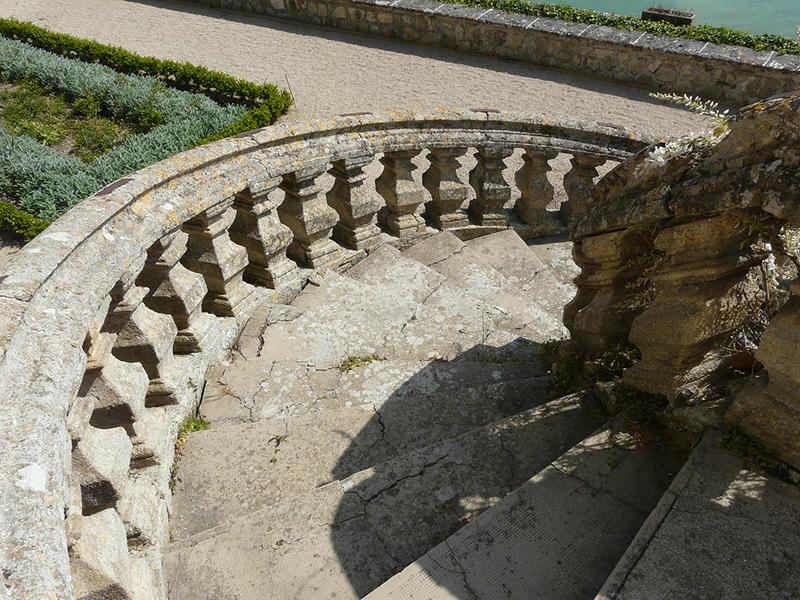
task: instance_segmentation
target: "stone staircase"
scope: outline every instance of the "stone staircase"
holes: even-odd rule
[[[178,465],[172,516],[172,541],[165,558],[171,600],[210,598],[450,598],[531,597],[525,589],[542,589],[541,598],[588,598],[599,589],[683,463],[680,451],[647,447],[604,420],[600,412],[577,396],[550,399],[551,380],[539,360],[539,344],[563,335],[559,314],[573,292],[562,267],[570,264],[568,243],[528,247],[512,230],[463,242],[448,232],[436,234],[403,251],[384,244],[344,274],[328,272],[314,278],[292,305],[264,305],[248,324],[230,361],[209,377],[200,411],[212,426],[188,437]]]

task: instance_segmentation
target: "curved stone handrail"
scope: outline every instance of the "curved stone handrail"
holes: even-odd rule
[[[71,598],[97,592],[125,595],[127,580],[158,578],[159,545],[166,533],[169,471],[178,424],[198,404],[207,367],[229,349],[258,299],[287,299],[299,289],[301,272],[296,263],[309,268],[338,267],[385,237],[374,224],[377,212],[383,229],[400,239],[425,233],[419,212],[425,202],[427,219],[441,227],[472,229],[471,236],[509,225],[502,205],[511,197],[501,171],[513,148],[526,148],[526,163],[516,180],[524,188],[517,209],[529,221],[554,216],[544,209],[553,192],[546,180],[547,160],[558,152],[572,154],[572,169],[564,179],[570,207],[564,214],[573,222],[585,209],[596,167],[607,159],[622,160],[645,146],[645,140],[618,128],[582,123],[560,123],[486,110],[461,112],[366,114],[258,130],[182,153],[105,187],[63,216],[13,258],[0,282],[0,516],[0,552],[5,588],[13,598]],[[474,146],[478,163],[469,178],[476,195],[468,214],[479,226],[471,225],[457,205],[467,197],[453,160]],[[429,149],[432,165],[423,178],[431,200],[412,177],[411,157]],[[363,185],[364,165],[381,152],[384,169],[375,190]],[[316,182],[331,163],[335,184],[327,199]],[[268,194],[280,185],[287,197],[280,206]]]
[[[785,227],[800,229],[800,92],[750,105],[734,118],[725,137],[713,144],[648,150],[618,165],[593,188],[594,204],[574,230],[574,257],[581,270],[576,298],[565,308],[565,322],[574,340],[590,354],[602,353],[620,343],[636,345],[642,358],[623,375],[626,382],[637,389],[667,397],[676,408],[695,401],[731,365],[726,344],[744,326],[766,322],[753,360],[764,366],[735,397],[725,417],[728,424],[740,428],[794,468],[800,470],[800,404],[797,393],[800,383],[797,355],[800,350],[800,283],[793,272],[787,270],[787,300],[776,307],[769,299],[765,258],[785,244],[777,233]]]

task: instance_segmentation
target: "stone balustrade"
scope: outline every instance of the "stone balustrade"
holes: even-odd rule
[[[755,354],[757,362],[724,418],[728,424],[742,430],[796,469],[800,469],[800,399],[800,372],[795,361],[800,349],[800,309],[797,279],[791,286],[791,298],[779,307],[769,303],[765,258],[780,244],[779,230],[800,227],[800,92],[747,106],[733,121],[726,136],[714,144],[657,152],[653,148],[620,164],[592,189],[589,211],[574,229],[574,257],[581,269],[576,297],[565,309],[565,324],[588,355],[597,355],[619,343],[635,345],[642,357],[623,377],[634,388],[667,397],[676,408],[694,403],[716,383],[730,380],[738,335],[768,321]],[[584,194],[587,186],[574,184]]]
[[[0,281],[0,543],[4,589],[11,598],[164,598],[160,548],[167,535],[171,470],[179,425],[199,404],[208,366],[226,356],[256,304],[292,299],[314,268],[343,268],[379,243],[398,243],[445,228],[467,238],[511,226],[530,236],[564,229],[547,175],[549,161],[562,152],[573,157],[573,170],[564,178],[572,215],[586,212],[594,166],[608,160],[621,161],[645,146],[645,141],[621,129],[584,123],[561,124],[490,111],[442,112],[427,116],[404,113],[342,117],[305,126],[287,125],[262,129],[189,151],[105,187],[61,218],[17,255]],[[516,179],[522,194],[512,209],[512,187],[503,175],[505,160],[517,149],[524,151],[524,164]],[[460,179],[458,159],[473,148],[476,162],[467,182]],[[366,173],[376,157],[384,170],[374,181]],[[416,174],[418,156],[429,156],[430,168]],[[332,176],[333,184],[326,192],[322,179]]]

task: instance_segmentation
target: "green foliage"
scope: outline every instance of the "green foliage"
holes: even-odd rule
[[[0,229],[11,233],[25,241],[28,241],[43,231],[50,223],[50,221],[38,218],[26,212],[21,210],[12,204],[4,200],[0,200]]]
[[[790,467],[776,458],[772,452],[738,428],[732,427],[723,431],[722,441],[725,448],[742,459],[751,467],[792,483],[798,483],[798,473]]]
[[[255,116],[258,120],[258,127],[269,125],[288,110],[292,103],[291,94],[271,84],[258,84],[192,64],[141,56],[121,48],[47,30],[32,24],[14,19],[0,19],[0,35],[20,40],[59,55],[107,66],[118,72],[152,77],[173,88],[204,94],[220,102],[235,103],[260,108]]]
[[[356,368],[364,366],[376,361],[386,360],[385,359],[375,354],[369,354],[371,355],[357,356],[349,356],[340,364],[339,368],[340,372],[344,373]]]
[[[728,28],[705,25],[677,25],[661,21],[650,21],[631,16],[616,15],[562,5],[533,3],[526,0],[443,0],[448,3],[465,5],[480,8],[493,9],[533,16],[550,18],[577,23],[603,25],[628,30],[634,30],[662,36],[666,36],[713,43],[748,47],[756,50],[773,51],[783,54],[800,54],[800,42],[784,36],[771,34],[754,34]]]
[[[85,109],[99,108],[107,115],[139,126],[140,131],[146,131],[162,123],[193,118],[199,115],[221,111],[231,111],[231,122],[241,118],[247,110],[240,106],[222,107],[203,94],[172,89],[153,77],[121,74],[106,66],[63,57],[18,41],[0,36],[0,74],[7,81],[34,80],[50,90],[65,94],[68,100],[87,99],[81,107]]]
[[[50,93],[37,83],[31,82],[24,83],[0,89],[0,124],[13,134],[26,135],[45,145],[74,145],[68,151],[87,162],[122,142],[130,130],[122,124],[100,116],[90,103],[83,103],[76,107],[67,102],[62,95]]]
[[[544,364],[550,367],[556,379],[553,390],[556,397],[586,389],[596,382],[613,380],[621,376],[625,369],[633,365],[640,357],[638,349],[628,344],[619,343],[611,348],[588,359],[588,352],[570,340],[552,340],[543,344],[540,350],[540,357]]]
[[[0,193],[14,200],[16,213],[26,212],[49,221],[111,181],[184,150],[206,142],[269,125],[292,105],[291,95],[270,84],[256,84],[190,64],[139,56],[126,50],[54,32],[12,19],[0,19],[0,80],[35,82],[53,97],[39,98],[40,107],[22,107],[16,118],[6,116],[0,129]],[[92,163],[86,167],[75,157],[65,156],[39,143],[58,144],[66,140],[77,144],[73,154]],[[64,103],[70,105],[72,116],[82,121],[74,127],[66,128],[54,118],[68,110]],[[119,121],[130,124],[138,134],[125,136]],[[36,119],[29,118],[33,108],[41,117]],[[228,104],[221,107],[214,99]],[[26,233],[36,228],[23,227]]]

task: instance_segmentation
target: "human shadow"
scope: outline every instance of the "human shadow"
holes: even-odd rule
[[[339,565],[357,596],[362,597],[475,519],[478,515],[524,483],[597,428],[604,421],[600,413],[577,398],[552,402],[549,377],[538,359],[540,344],[521,337],[502,347],[477,345],[448,361],[429,362],[393,386],[387,363],[376,362],[353,378],[369,378],[388,393],[370,396],[367,407],[376,413],[369,423],[354,437],[331,473],[344,490],[330,534]],[[457,598],[474,599],[474,593],[464,589],[465,577],[457,569],[429,569],[430,576]]]

